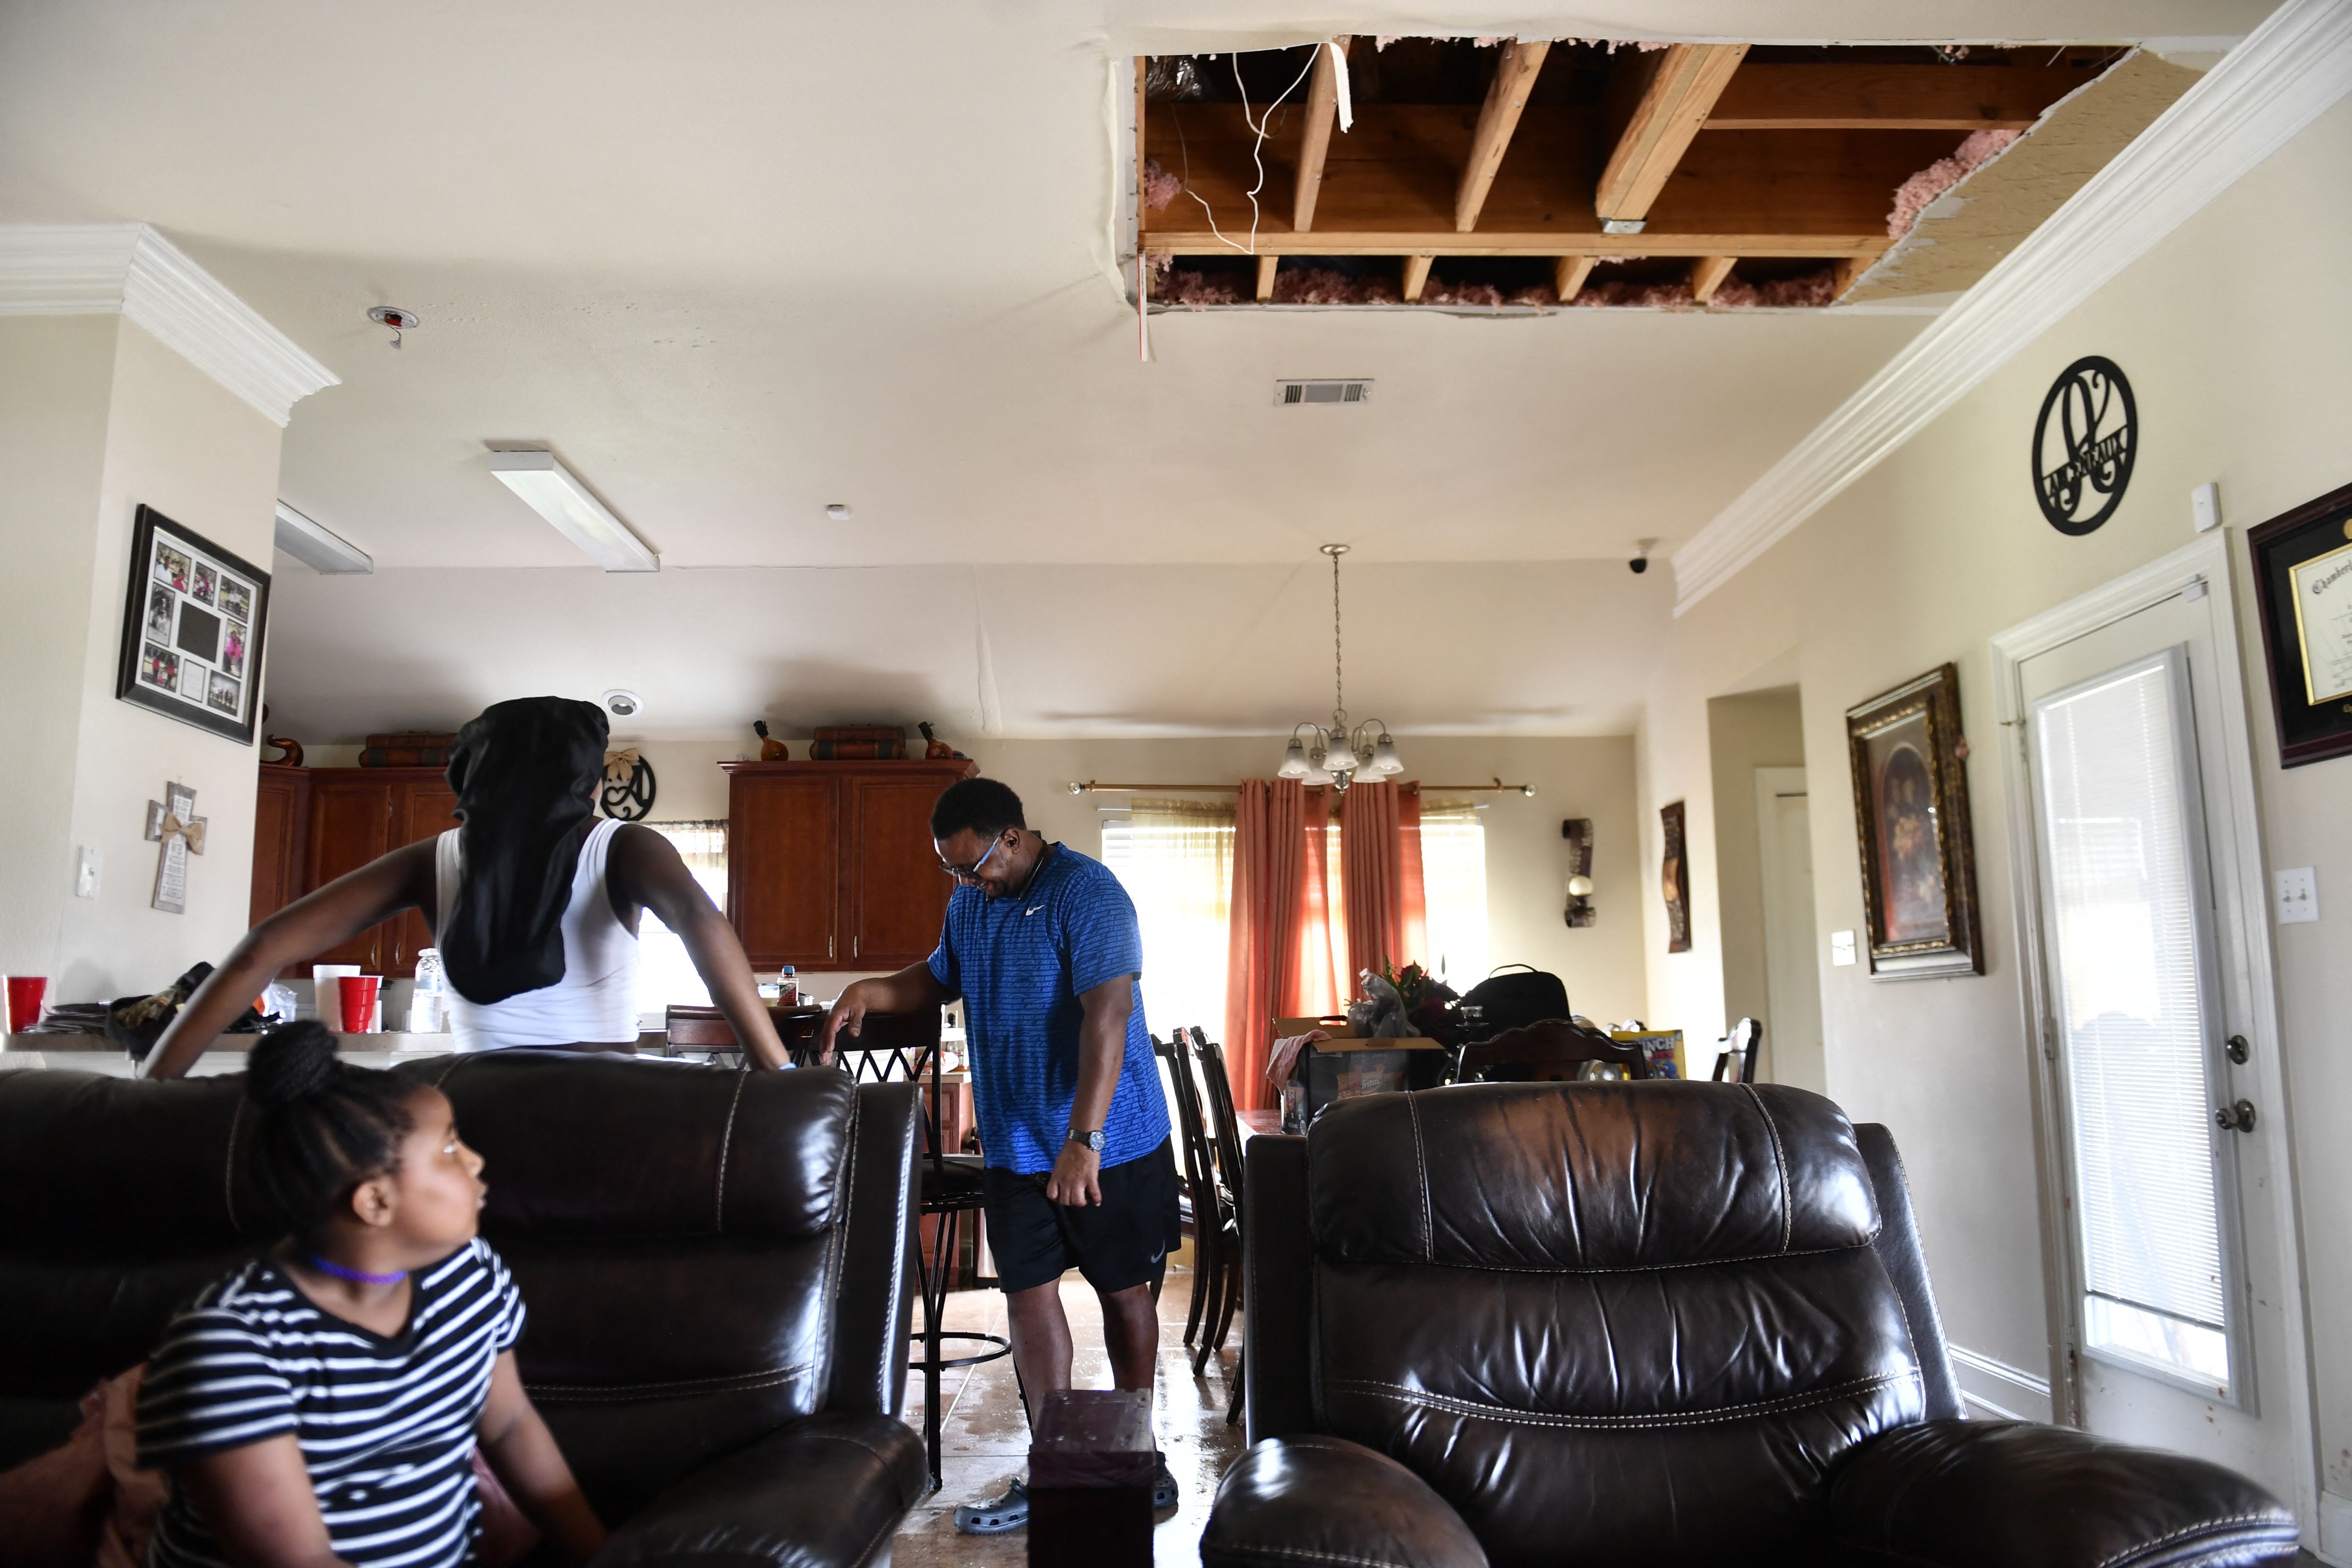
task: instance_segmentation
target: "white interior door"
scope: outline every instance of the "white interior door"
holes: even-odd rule
[[[1769,1005],[1763,1040],[1765,1079],[1825,1093],[1827,1089],[1812,879],[1811,843],[1805,768],[1767,767],[1756,769],[1756,791]]]
[[[2084,1427],[2106,1436],[2197,1454],[2242,1471],[2308,1510],[2312,1487],[2308,1403],[2290,1214],[2260,872],[2252,831],[2242,700],[2224,684],[2237,679],[2230,618],[2204,576],[2188,576],[2175,590],[2016,660],[2011,696],[2026,772],[2035,909],[2027,922],[2062,1201],[2048,1206],[2059,1230],[2068,1402]],[[2237,1130],[2242,1102],[2254,1112],[2251,1131]]]

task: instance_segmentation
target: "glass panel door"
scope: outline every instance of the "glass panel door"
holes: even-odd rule
[[[2221,1100],[2214,937],[2185,649],[2172,647],[2032,700],[2031,710],[2054,1007],[2067,1098],[2084,1352],[2242,1404],[2242,1374],[2230,1172],[2211,1109]]]

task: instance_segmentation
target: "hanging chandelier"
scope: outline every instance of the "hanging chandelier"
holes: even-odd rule
[[[1306,721],[1295,726],[1277,774],[1314,784],[1328,784],[1343,793],[1359,774],[1375,781],[1402,773],[1404,767],[1382,721],[1368,720],[1350,730],[1344,704],[1343,656],[1339,577],[1340,557],[1351,549],[1347,543],[1328,543],[1319,548],[1332,562],[1333,587],[1335,705],[1329,727]],[[1303,733],[1313,731],[1311,742]]]

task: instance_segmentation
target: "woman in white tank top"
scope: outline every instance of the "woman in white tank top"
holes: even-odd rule
[[[466,826],[394,851],[278,911],[252,930],[191,997],[141,1068],[144,1077],[177,1078],[282,968],[329,950],[410,909],[421,911],[448,962],[453,1031],[461,1052],[520,1047],[633,1050],[636,1040],[637,922],[647,908],[677,935],[754,1066],[778,1068],[789,1062],[734,932],[659,833],[592,816],[607,731],[603,710],[583,702],[539,697],[495,704],[460,731],[449,772]]]

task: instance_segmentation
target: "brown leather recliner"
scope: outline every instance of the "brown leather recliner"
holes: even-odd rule
[[[2171,1568],[2289,1561],[2297,1547],[2294,1516],[2250,1481],[2210,1464],[2033,1424],[1964,1420],[1892,1142],[1882,1127],[1853,1127],[1828,1100],[1790,1087],[1673,1082],[1473,1086],[1357,1099],[1334,1107],[1305,1139],[1260,1137],[1249,1150],[1246,1393],[1250,1448],[1223,1479],[1201,1548],[1208,1568],[1515,1568],[1523,1564],[1875,1563],[1980,1568]]]
[[[700,1563],[856,1565],[887,1562],[892,1531],[928,1484],[921,1442],[898,1417],[907,1354],[919,1100],[908,1084],[856,1085],[837,1071],[758,1073],[568,1053],[512,1052],[433,1059],[402,1068],[450,1096],[461,1135],[487,1159],[484,1233],[512,1268],[530,1315],[517,1354],[523,1378],[614,1540],[599,1566]],[[72,1403],[94,1383],[142,1361],[178,1301],[277,1235],[244,1154],[251,1125],[239,1077],[141,1083],[66,1071],[0,1075],[0,1437],[71,1425]]]

